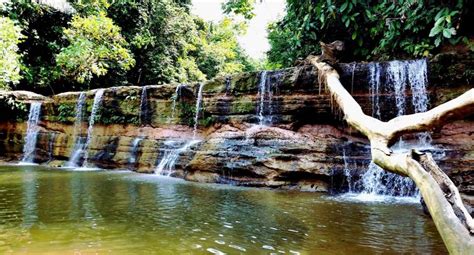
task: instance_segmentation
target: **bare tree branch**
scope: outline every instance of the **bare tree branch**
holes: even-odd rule
[[[317,56],[311,56],[306,60],[317,68],[320,78],[329,90],[331,96],[344,114],[345,120],[353,127],[369,138],[371,144],[372,160],[385,170],[408,176],[414,181],[421,193],[436,226],[449,252],[453,254],[474,254],[474,222],[462,203],[459,193],[456,187],[441,169],[435,163],[430,154],[410,153],[394,153],[389,148],[392,142],[404,134],[423,131],[427,131],[440,127],[450,121],[463,118],[467,115],[474,113],[474,88],[468,91],[462,95],[427,112],[397,117],[387,122],[383,122],[363,113],[362,109],[341,83],[337,71],[328,64],[323,62]]]

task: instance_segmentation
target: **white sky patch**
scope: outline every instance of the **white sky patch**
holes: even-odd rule
[[[255,17],[249,22],[247,34],[238,38],[240,44],[252,58],[259,59],[265,57],[265,52],[269,50],[270,46],[267,37],[268,34],[266,30],[269,23],[277,20],[283,16],[285,11],[285,0],[257,0],[255,7]],[[224,16],[221,8],[222,4],[226,0],[192,0],[193,5],[192,12],[205,20],[217,22],[221,20]]]

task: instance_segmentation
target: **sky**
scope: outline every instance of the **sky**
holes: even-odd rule
[[[241,45],[252,58],[259,59],[265,57],[265,52],[269,50],[270,46],[268,42],[266,28],[269,23],[283,17],[285,9],[285,0],[256,0],[255,11],[256,16],[249,22],[247,34],[238,38]],[[192,12],[193,13],[208,21],[220,21],[224,16],[222,12],[221,5],[226,0],[192,0],[193,5]]]

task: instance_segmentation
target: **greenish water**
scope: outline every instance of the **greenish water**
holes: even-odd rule
[[[395,253],[442,254],[446,251],[432,221],[424,216],[418,204],[406,204],[358,203],[318,194],[231,187],[233,186],[195,184],[176,180],[124,172],[79,172],[28,166],[0,166],[0,253],[71,254],[203,254],[223,252],[229,254],[284,254],[390,254]]]

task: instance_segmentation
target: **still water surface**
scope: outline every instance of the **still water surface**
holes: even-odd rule
[[[317,194],[189,183],[183,181],[133,173],[104,171],[84,172],[49,169],[31,166],[0,166],[0,254],[96,254],[205,254],[222,252],[229,254],[379,254],[403,253],[408,254],[444,254],[446,251],[432,221],[424,216],[419,205],[411,203],[386,204],[382,203],[359,203]]]

